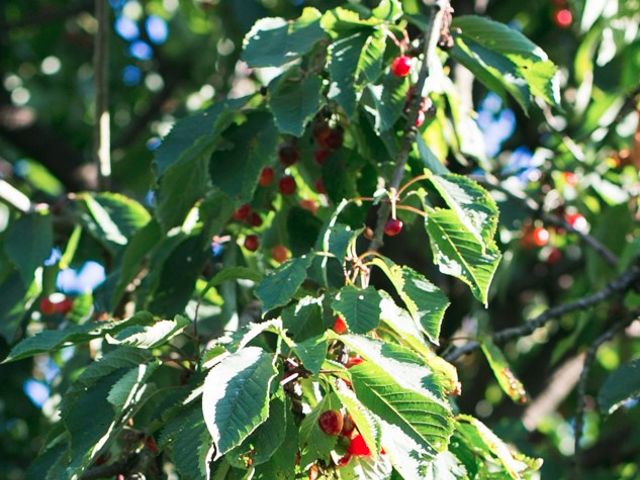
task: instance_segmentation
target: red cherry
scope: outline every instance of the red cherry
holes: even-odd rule
[[[155,439],[151,436],[147,436],[145,440],[145,446],[154,454],[158,452],[158,448]]]
[[[569,185],[573,186],[577,185],[578,181],[577,176],[575,173],[566,171],[562,173],[563,178],[565,182]]]
[[[274,175],[274,171],[273,168],[269,167],[264,167],[266,168],[263,168],[260,174],[259,180],[258,182],[260,186],[265,187],[269,186],[272,183]]]
[[[331,132],[331,130],[328,124],[324,122],[319,122],[314,126],[312,134],[316,143],[321,146],[325,147],[327,146],[326,142]]]
[[[331,129],[328,136],[325,141],[326,146],[331,149],[334,150],[338,149],[342,146],[343,142],[343,131],[341,127],[336,127],[338,128]]]
[[[355,424],[351,415],[345,415],[343,419],[343,426],[342,430],[340,434],[345,437],[350,438],[355,428]]]
[[[311,213],[315,215],[318,209],[318,206],[316,202],[312,200],[308,199],[301,199],[299,202],[300,207],[311,212]]]
[[[45,315],[52,315],[56,313],[56,305],[52,302],[50,301],[48,297],[46,297],[41,299],[39,306],[40,312]]]
[[[553,265],[557,263],[562,259],[562,255],[561,251],[557,248],[554,247],[549,253],[547,257],[546,261],[548,264]]]
[[[347,330],[347,326],[342,316],[338,315],[335,319],[335,320],[334,324],[332,328],[336,333],[341,334],[345,333]]]
[[[281,245],[275,245],[271,250],[272,258],[279,263],[282,263],[286,261],[289,257],[289,252],[287,248],[285,246]]]
[[[415,123],[415,126],[419,128],[423,125],[426,118],[425,114],[421,109],[418,113]]]
[[[394,75],[400,77],[405,77],[410,73],[412,66],[411,58],[405,55],[400,56],[395,58],[391,65],[391,70]]]
[[[257,236],[255,235],[247,235],[244,242],[244,246],[247,250],[251,251],[255,251],[258,249],[259,245],[259,240]]]
[[[542,227],[536,227],[532,232],[532,241],[535,246],[541,247],[547,244],[550,236],[548,230]]]
[[[73,300],[69,298],[65,298],[65,299],[55,304],[56,309],[58,313],[60,313],[64,315],[71,311],[73,307]]]
[[[315,189],[318,193],[322,194],[326,194],[327,193],[323,183],[323,180],[320,178],[318,178],[315,183]]]
[[[280,179],[279,184],[279,191],[284,195],[290,195],[294,193],[296,189],[296,182],[292,176],[285,176]]]
[[[263,221],[261,217],[258,213],[252,212],[248,219],[249,226],[250,225],[254,227],[259,227],[262,225]]]
[[[281,163],[285,166],[289,166],[295,164],[299,159],[299,151],[295,145],[285,143],[280,145],[278,149],[278,156]]]
[[[346,454],[338,460],[337,465],[339,467],[343,467],[347,466],[351,458],[351,454],[348,453]]]
[[[572,12],[566,8],[555,11],[553,18],[556,25],[560,28],[566,29],[570,27],[572,23],[573,18],[572,17]]]
[[[585,217],[579,213],[575,213],[571,214],[566,214],[565,219],[569,225],[573,227],[576,230],[582,232],[586,231],[588,228],[588,223]]]
[[[402,230],[403,226],[403,222],[398,219],[390,218],[386,223],[384,227],[384,233],[388,236],[395,236],[399,234]]]
[[[334,410],[327,410],[320,415],[318,419],[318,423],[320,428],[325,434],[333,436],[338,435],[342,431],[343,427],[343,418],[342,414],[338,411]]]
[[[330,154],[330,150],[329,150],[325,148],[320,148],[322,149],[317,149],[314,153],[314,159],[317,164],[321,166],[323,165]]]
[[[364,362],[364,361],[365,360],[358,356],[353,356],[355,357],[350,357],[345,364],[346,368],[350,368],[354,366],[356,366]]]
[[[244,204],[236,210],[233,214],[232,218],[237,221],[241,221],[247,219],[248,216],[251,210],[251,206],[248,204]]]
[[[361,434],[359,434],[352,438],[348,448],[348,453],[355,456],[367,456],[371,454],[370,450]]]

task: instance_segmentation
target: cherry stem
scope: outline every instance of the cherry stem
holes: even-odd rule
[[[413,178],[399,188],[398,192],[398,196],[402,194],[408,187],[417,182],[423,180],[430,178],[432,174],[430,173],[428,174],[423,174]]]
[[[397,205],[397,208],[402,210],[409,211],[410,211],[423,217],[424,218],[428,218],[428,214],[425,212],[414,207],[406,205]]]
[[[405,48],[403,42],[400,42],[392,31],[385,27],[383,30],[384,34],[388,36],[392,41],[400,50],[400,54],[404,56],[404,52]],[[404,31],[405,41],[407,36],[406,31]]]

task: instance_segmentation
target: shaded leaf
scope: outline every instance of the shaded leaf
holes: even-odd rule
[[[334,310],[344,317],[344,319],[350,331],[354,333],[366,333],[378,326],[380,318],[380,305],[381,299],[380,295],[374,287],[368,287],[364,289],[359,289],[351,285],[347,285],[340,290],[331,305]]]
[[[598,404],[601,411],[605,413],[611,414],[627,401],[631,399],[635,399],[640,397],[640,359],[636,359],[628,363],[622,365],[610,374],[601,387],[598,396]]]
[[[274,117],[276,125],[280,133],[293,135],[299,137],[303,134],[306,123],[314,116],[318,109],[322,84],[321,78],[315,75],[305,76],[297,69],[291,69],[281,77],[269,83],[269,106]]]
[[[34,277],[35,270],[50,256],[53,243],[53,228],[52,219],[50,215],[37,212],[24,215],[15,221],[7,230],[4,237],[4,249],[8,257],[17,269],[24,285],[30,285]]]
[[[263,311],[267,312],[277,307],[285,305],[290,302],[295,293],[302,284],[306,277],[306,272],[313,258],[311,255],[302,255],[304,256],[294,258],[281,265],[278,269],[265,277],[257,286],[255,290],[255,294],[261,302]]]

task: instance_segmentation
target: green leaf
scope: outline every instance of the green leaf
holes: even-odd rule
[[[151,325],[132,325],[121,330],[112,336],[107,334],[106,339],[108,343],[119,345],[126,345],[146,349],[152,349],[164,344],[183,331],[191,322],[187,317],[177,314],[174,320],[159,320]]]
[[[312,373],[317,374],[326,358],[328,349],[328,344],[326,339],[323,334],[322,336],[313,337],[296,344],[292,349],[301,361],[304,367]]]
[[[434,395],[427,389],[417,386],[415,381],[407,382],[407,376],[418,370],[417,365],[395,361],[396,370],[392,375],[372,361],[366,361],[350,369],[354,390],[359,400],[370,410],[383,420],[400,428],[407,435],[428,451],[433,453],[446,450],[453,428],[453,419],[448,404]]]
[[[292,415],[287,412],[291,412],[291,406],[288,400],[285,406],[285,413],[284,438],[282,443],[270,459],[269,461],[257,467],[255,473],[255,480],[288,480],[291,474],[295,469],[298,451],[298,429],[295,423]]]
[[[544,51],[529,40],[520,32],[503,24],[479,16],[461,16],[454,19],[452,27],[461,30],[460,34],[455,36],[455,45],[451,52],[452,57],[467,67],[483,83],[490,89],[502,95],[506,91],[512,95],[526,112],[531,104],[531,96],[539,97],[551,105],[559,105],[560,101],[556,67],[548,58]]]
[[[622,365],[609,375],[600,389],[598,396],[598,403],[600,410],[604,413],[611,414],[616,410],[625,402],[631,399],[635,399],[640,397],[640,357],[628,363]]]
[[[400,77],[387,73],[382,84],[371,84],[366,87],[363,94],[363,102],[365,111],[371,115],[375,132],[379,134],[387,131],[393,127],[402,114],[407,98],[410,82],[408,77]]]
[[[277,372],[273,365],[274,357],[257,347],[248,347],[227,356],[211,369],[204,381],[202,403],[204,419],[216,447],[215,458],[218,458],[239,444],[267,419],[269,412],[269,404],[268,400],[271,383]]]
[[[0,285],[0,289],[3,293],[0,296],[0,334],[6,339],[7,343],[11,342],[27,308],[28,308],[31,302],[25,302],[25,297],[28,293],[27,289],[24,285],[19,271],[12,271]]]
[[[203,197],[209,184],[207,172],[209,158],[214,149],[221,143],[220,133],[229,126],[238,112],[248,102],[249,96],[217,103],[206,110],[178,121],[154,154],[155,172],[158,180],[156,216],[165,231],[183,222],[186,215],[198,200]]]
[[[485,355],[490,366],[502,390],[514,401],[520,403],[527,403],[527,395],[523,385],[513,373],[509,365],[507,360],[502,352],[493,342],[489,337],[483,337],[480,343],[482,350]]]
[[[282,444],[285,438],[286,421],[289,414],[285,409],[285,402],[276,396],[270,403],[269,416],[266,421],[262,424],[248,437],[237,447],[232,450],[225,456],[232,466],[243,468],[260,465],[268,461],[271,457]]]
[[[292,68],[280,77],[272,81],[269,85],[269,106],[273,114],[276,125],[280,133],[293,135],[297,137],[302,136],[306,123],[318,112],[322,82],[320,77],[316,75],[305,76],[298,68]]]
[[[327,97],[337,102],[349,116],[354,114],[357,101],[365,84],[376,82],[382,71],[382,62],[385,46],[384,34],[380,31],[369,31],[359,31],[347,37],[339,39],[330,45],[328,69],[331,80]]]
[[[310,413],[305,416],[300,425],[299,436],[299,443],[301,454],[300,464],[306,465],[318,459],[325,459],[334,448],[337,441],[337,436],[329,435],[323,432],[320,428],[318,422],[319,416],[324,412],[328,410],[334,410],[339,411],[341,406],[337,396],[331,391],[316,405]]]
[[[344,319],[350,331],[354,333],[366,333],[378,326],[380,318],[380,307],[381,297],[377,290],[371,286],[364,289],[359,289],[351,285],[347,285],[340,290],[331,305],[334,310],[344,317]]]
[[[14,361],[41,353],[54,351],[68,344],[74,344],[83,343],[94,338],[103,337],[107,332],[112,334],[130,325],[145,325],[153,322],[153,316],[147,312],[138,312],[129,319],[122,321],[92,322],[68,327],[62,330],[45,330],[31,337],[26,338],[13,347],[9,355],[3,362]]]
[[[30,285],[33,279],[35,270],[50,256],[53,243],[53,227],[51,215],[35,212],[22,216],[7,229],[4,240],[4,249],[7,256],[16,267],[20,274],[24,285]]]
[[[250,280],[254,282],[259,282],[262,278],[261,273],[253,269],[239,266],[234,266],[232,267],[225,268],[213,276],[207,283],[204,289],[200,293],[200,297],[204,297],[209,290],[223,283],[231,280],[244,279]]]
[[[376,259],[373,263],[382,269],[394,286],[398,294],[405,304],[414,321],[418,324],[433,343],[438,345],[442,320],[445,312],[450,303],[445,295],[422,275],[409,267],[405,266],[399,266],[387,259]]]
[[[155,384],[149,382],[149,378],[161,364],[158,360],[151,363],[138,365],[127,372],[112,386],[107,397],[108,402],[112,405],[116,415],[120,415],[125,412],[138,402],[143,394],[148,395],[156,390]]]
[[[200,408],[188,408],[170,421],[162,431],[158,444],[160,448],[169,449],[171,453],[171,459],[179,473],[186,479],[194,479],[207,478],[208,465],[213,453],[210,436],[205,424]]]
[[[429,181],[445,201],[448,207],[455,212],[461,224],[483,244],[489,246],[494,245],[494,237],[497,228],[499,212],[495,202],[489,193],[476,182],[464,176],[455,174],[446,174],[444,175],[433,175],[429,177]]]
[[[291,301],[294,295],[305,279],[307,269],[310,265],[313,258],[311,255],[304,255],[301,257],[297,257],[290,260],[281,265],[277,270],[268,275],[259,283],[255,289],[255,294],[261,302],[263,312],[267,312],[277,307],[285,305]]]
[[[427,144],[423,136],[419,135],[416,138],[416,144],[420,160],[421,160],[425,168],[436,174],[442,175],[445,174],[450,173],[447,167],[444,165]]]
[[[372,9],[372,15],[376,18],[383,20],[390,23],[398,20],[403,14],[402,4],[400,0],[381,0],[376,8]]]
[[[475,297],[486,305],[488,301],[488,291],[501,257],[499,250],[495,246],[487,247],[478,241],[460,222],[457,214],[453,210],[436,208],[430,211],[426,220],[426,229],[429,236],[434,261],[442,273],[455,276],[469,285]]]
[[[262,168],[272,163],[275,159],[276,152],[277,134],[272,115],[264,111],[258,111],[248,114],[246,122],[231,127],[224,133],[224,139],[229,145],[214,152],[210,157],[209,171],[213,184],[238,203],[248,203],[251,199],[256,188],[258,179]]]
[[[321,13],[314,8],[305,8],[299,18],[294,21],[287,21],[282,18],[264,18],[257,21],[245,37],[243,43],[243,51],[241,57],[250,67],[278,67],[295,60],[311,50],[315,44],[326,37],[320,25]]]
[[[480,421],[468,415],[457,415],[456,420],[456,431],[455,436],[456,442],[464,443],[473,453],[475,457],[479,457],[485,461],[483,472],[479,472],[478,478],[483,478],[491,472],[494,476],[497,472],[503,472],[514,480],[518,480],[523,478],[539,469],[542,464],[542,460],[529,458],[513,450]]]
[[[322,305],[323,297],[306,296],[301,298],[298,302],[283,309],[281,315],[283,322],[283,327],[287,330],[287,334],[297,341],[302,341],[310,337],[322,335],[325,329],[322,319],[323,310]]]

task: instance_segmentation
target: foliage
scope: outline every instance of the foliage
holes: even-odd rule
[[[38,173],[11,181],[35,202],[28,211],[5,209],[6,224],[0,236],[0,335],[4,338],[2,372],[53,372],[54,379],[23,384],[32,401],[37,384],[48,390],[34,417],[41,424],[38,459],[27,468],[16,461],[11,478],[90,478],[138,474],[162,479],[172,470],[181,478],[283,478],[406,479],[565,478],[572,467],[568,424],[575,423],[577,448],[596,448],[624,422],[630,437],[638,426],[638,342],[616,336],[638,316],[637,203],[640,144],[638,125],[638,36],[624,27],[638,17],[631,5],[604,7],[597,1],[575,2],[577,53],[568,67],[511,25],[476,15],[452,14],[448,0],[425,5],[413,1],[383,0],[265,11],[246,1],[264,17],[236,32],[234,58],[251,88],[231,88],[227,98],[207,99],[175,123],[139,165],[130,159],[150,152],[133,146],[115,172],[125,193],[76,191],[56,200],[62,187],[77,190],[62,174]],[[536,360],[548,367],[570,355],[575,359],[591,344],[586,362],[599,361],[598,408],[584,412],[585,397],[598,391],[584,373],[569,413],[555,406],[536,417],[534,406],[547,395]],[[594,459],[593,478],[636,476],[639,441],[632,440],[608,470]],[[206,26],[207,12],[185,4],[172,23],[215,36]],[[533,396],[533,404],[522,412],[526,429],[539,431],[542,441],[525,436],[521,421],[502,403],[503,394],[520,408]],[[334,411],[344,425],[338,435],[327,434],[318,418]],[[394,58],[409,54],[412,68],[406,78],[389,69]],[[0,408],[0,431],[16,436],[7,413]],[[535,15],[521,13],[526,31],[536,33]],[[169,44],[154,55],[180,59]],[[161,2],[150,2],[150,11],[170,17]],[[564,5],[552,11],[558,28],[563,26]],[[128,3],[115,9],[119,22],[126,22]],[[4,15],[20,18],[20,9],[11,3]],[[485,359],[462,356],[478,347]],[[174,64],[163,81],[169,82],[181,67]],[[400,232],[384,228],[391,218]],[[199,45],[184,40],[195,56]]]

